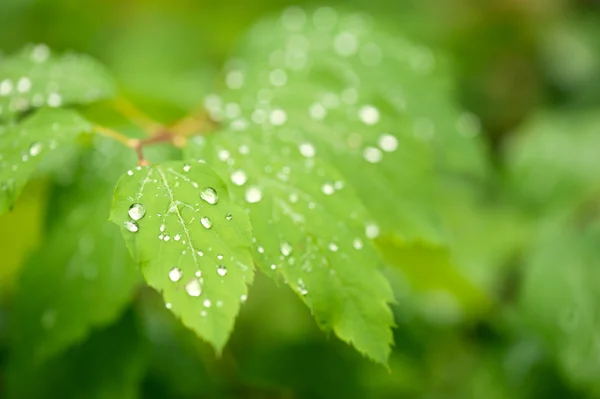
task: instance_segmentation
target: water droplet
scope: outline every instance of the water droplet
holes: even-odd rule
[[[166,228],[165,224],[162,224],[159,229],[161,231],[159,232],[164,232]]]
[[[281,253],[285,256],[289,256],[292,252],[293,249],[291,245],[287,242],[283,242],[280,246]]]
[[[211,299],[205,299],[203,302],[203,306],[207,308],[210,308],[212,304],[210,300]]]
[[[53,92],[48,95],[47,102],[48,106],[53,107],[59,107],[62,103],[62,97],[59,93]]]
[[[333,47],[335,52],[339,55],[343,57],[348,57],[356,54],[359,45],[357,37],[353,34],[349,32],[340,32],[334,39]]]
[[[250,150],[248,145],[241,145],[240,147],[239,145],[238,151],[240,154],[245,155],[249,154]]]
[[[223,259],[223,255],[222,254],[218,254],[217,257],[217,259],[222,260]]]
[[[133,176],[133,174],[134,174],[132,170],[128,170],[127,173],[129,176]]]
[[[230,175],[231,180],[235,185],[240,186],[244,185],[247,181],[247,177],[246,173],[242,170],[237,170],[233,172],[232,171],[231,177]]]
[[[203,255],[204,257],[204,252],[200,250],[201,251],[197,251],[198,256],[202,257]]]
[[[272,125],[276,126],[280,126],[284,124],[287,120],[287,115],[284,110],[280,109],[276,109],[272,110],[269,116],[269,120]]]
[[[299,198],[298,199],[298,194],[296,193],[290,193],[289,197],[289,201],[292,203],[296,203],[297,202]]]
[[[224,276],[226,275],[228,271],[226,266],[222,265],[218,265],[217,268],[217,272],[220,276]]]
[[[135,221],[137,221],[141,219],[145,216],[146,212],[145,207],[141,204],[137,203],[131,205],[128,211],[128,215]]]
[[[172,282],[176,282],[180,280],[182,278],[183,274],[182,270],[176,267],[173,267],[169,272],[169,278]]]
[[[28,77],[23,77],[18,80],[17,85],[17,91],[24,93],[29,91],[31,87],[31,81]]]
[[[218,157],[221,161],[225,162],[226,161],[230,158],[230,154],[229,151],[222,149],[218,151]]]
[[[258,246],[257,251],[262,254],[263,252],[264,254],[264,248],[262,246]]]
[[[308,291],[302,279],[298,279],[298,286],[297,288],[299,293],[304,296],[308,294]]]
[[[359,109],[358,114],[359,117],[362,122],[368,125],[374,125],[379,122],[380,116],[378,109],[371,105],[365,105]]]
[[[301,155],[307,158],[311,158],[315,156],[316,155],[316,151],[314,146],[310,143],[306,142],[299,144],[299,150]]]
[[[374,239],[379,236],[380,232],[379,228],[376,224],[372,223],[370,223],[366,225],[365,229],[365,233],[368,238],[373,239]]]
[[[337,252],[339,248],[337,244],[332,242],[328,245],[329,250],[333,252]]]
[[[200,194],[200,198],[202,199],[206,202],[212,205],[215,205],[218,201],[218,196],[217,191],[210,187],[207,187],[202,190]]]
[[[240,300],[242,303],[246,302],[247,298],[247,295],[246,294],[242,294],[240,298]]]
[[[382,134],[379,138],[378,143],[380,148],[384,151],[388,152],[392,152],[396,150],[398,146],[398,141],[396,137],[390,134],[385,133],[387,134]]]
[[[229,213],[225,215],[225,219],[229,221],[230,219],[231,221],[233,217],[231,213]]]
[[[131,221],[125,221],[125,228],[129,231],[134,233],[139,231],[139,227],[137,223],[134,221],[129,220]]]
[[[177,234],[173,237],[175,241],[180,241],[181,237],[179,234]]]
[[[321,189],[323,193],[327,195],[331,195],[334,194],[335,190],[333,186],[334,185],[328,184],[330,183],[326,183],[322,185]]]
[[[189,172],[191,169],[191,165],[189,164],[185,164],[183,167],[183,171],[185,172]]]
[[[269,267],[273,270],[274,270],[278,267],[274,264],[273,264]]]
[[[42,143],[38,142],[33,142],[30,146],[28,152],[30,156],[34,157],[40,154],[42,150],[43,146]]]
[[[363,158],[368,162],[373,163],[377,163],[381,161],[383,156],[382,152],[378,148],[372,147],[368,147],[364,149],[363,154]]]
[[[333,185],[335,190],[341,190],[344,186],[344,182],[340,180],[336,181],[335,181]]]
[[[281,69],[276,69],[271,72],[269,76],[269,80],[273,86],[284,86],[287,81],[287,74]]]
[[[172,304],[167,302],[166,304],[165,302],[165,306],[167,309],[171,309],[172,308]]]
[[[357,238],[353,240],[353,247],[354,249],[359,250],[363,248],[363,244],[362,240],[361,240]]]
[[[256,203],[260,202],[262,198],[262,194],[261,190],[257,187],[250,187],[246,190],[245,197],[246,201],[249,203]]]
[[[237,70],[232,70],[227,74],[226,79],[226,84],[229,88],[233,90],[240,89],[244,84],[244,76],[242,72]]]
[[[327,115],[327,111],[325,107],[320,103],[313,103],[309,108],[309,113],[310,117],[314,120],[320,121],[324,119]]]
[[[170,241],[171,237],[169,235],[165,235],[163,239],[166,243],[167,242]]]
[[[223,301],[221,300],[217,300],[216,303],[216,307],[218,308],[222,308],[223,306]]]
[[[0,84],[0,96],[6,96],[10,94],[12,92],[13,88],[13,84],[11,80],[9,79],[4,79]]]
[[[192,279],[185,287],[185,289],[189,296],[196,297],[200,296],[202,291],[200,282],[196,279]]]
[[[201,224],[207,229],[211,229],[212,227],[212,222],[210,218],[205,216],[200,219]]]
[[[50,54],[50,50],[47,45],[43,44],[39,44],[34,46],[31,53],[31,59],[36,62],[40,63],[44,62],[49,58]]]

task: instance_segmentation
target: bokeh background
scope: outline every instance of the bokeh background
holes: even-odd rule
[[[488,197],[483,208],[455,211],[465,229],[461,250],[478,271],[451,265],[442,249],[387,251],[396,263],[418,263],[429,269],[410,269],[388,274],[397,294],[395,343],[389,370],[371,363],[335,338],[319,332],[306,308],[290,292],[259,276],[239,318],[232,339],[221,358],[172,317],[152,290],[140,290],[133,305],[116,325],[95,332],[40,371],[31,383],[39,387],[38,397],[59,398],[419,398],[600,398],[600,235],[598,231],[600,172],[600,97],[600,1],[592,0],[331,0],[327,4],[374,14],[381,25],[447,55],[456,84],[456,102],[480,118],[484,146],[493,168],[492,176],[476,197]],[[9,55],[29,43],[46,43],[55,50],[74,50],[91,54],[107,65],[117,79],[122,94],[160,121],[170,122],[193,110],[212,89],[216,76],[246,30],[260,18],[293,5],[320,6],[320,2],[168,0],[0,0],[0,51]],[[0,307],[0,397],[11,377],[10,348],[11,294],[21,266],[42,237],[48,212],[45,187],[33,184],[21,201],[19,213],[0,217]]]

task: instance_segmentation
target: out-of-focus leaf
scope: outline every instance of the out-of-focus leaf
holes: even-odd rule
[[[45,156],[57,151],[62,147],[73,143],[79,134],[90,129],[90,124],[73,111],[61,110],[43,109],[26,119],[23,123],[6,127],[0,127],[0,214],[11,208],[30,177]]]
[[[33,368],[12,368],[9,373],[7,398],[44,398],[53,397],[65,399],[136,399],[140,397],[140,385],[148,364],[149,348],[146,339],[139,330],[135,317],[130,311],[117,323],[107,328],[93,332],[87,340],[71,348],[67,352]]]
[[[250,250],[251,227],[245,212],[231,202],[227,188],[223,180],[205,163],[170,162],[143,168],[139,167],[123,176],[117,185],[111,212],[111,221],[119,225],[133,257],[139,263],[148,284],[162,293],[166,303],[184,324],[213,345],[217,352],[221,352],[233,328],[235,318],[243,301],[247,296],[247,285],[252,283],[254,271]]]
[[[14,289],[14,283],[20,269],[31,252],[39,242],[43,232],[43,215],[46,209],[47,191],[48,181],[40,181],[27,187],[12,211],[0,216],[0,226],[5,226],[0,232],[0,253],[2,257],[0,272],[0,297],[4,297]]]
[[[29,260],[22,272],[15,295],[12,325],[12,356],[37,364],[45,359],[62,351],[74,343],[83,339],[92,328],[106,325],[117,318],[132,297],[134,287],[140,282],[139,272],[131,261],[117,228],[107,221],[114,181],[120,175],[122,165],[128,161],[128,153],[116,143],[98,139],[97,152],[84,152],[75,184],[67,187],[56,187],[48,208],[48,218],[49,229],[45,241]],[[107,144],[107,153],[114,157],[104,164]]]
[[[523,283],[519,300],[520,323],[531,328],[558,361],[562,370],[573,384],[599,395],[600,387],[597,377],[600,371],[600,225],[597,220],[587,220],[584,226],[573,224],[573,220],[554,223],[548,222],[528,255]]]
[[[600,188],[600,158],[597,153],[600,146],[600,118],[597,112],[585,113],[546,113],[539,115],[523,127],[517,139],[509,146],[506,154],[508,159],[510,183],[519,195],[537,212],[554,212],[588,197]]]
[[[0,119],[9,120],[18,113],[43,106],[55,107],[72,104],[85,104],[96,100],[113,96],[115,91],[115,86],[113,80],[103,66],[97,61],[86,55],[72,53],[59,56],[53,55],[48,47],[44,43],[26,48],[12,57],[0,59]]]

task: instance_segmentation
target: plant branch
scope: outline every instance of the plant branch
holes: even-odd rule
[[[120,97],[114,102],[115,109],[125,117],[141,128],[146,132],[151,135],[152,135],[157,131],[162,128],[162,124],[156,121],[142,111],[137,108],[134,104],[124,98]]]

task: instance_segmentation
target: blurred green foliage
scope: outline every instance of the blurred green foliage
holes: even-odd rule
[[[391,266],[385,271],[394,291],[395,345],[389,361],[389,371],[368,362],[349,347],[318,330],[309,312],[293,294],[259,274],[221,357],[177,321],[154,291],[140,286],[120,237],[88,252],[86,243],[98,236],[113,237],[118,231],[98,227],[107,219],[110,199],[101,196],[136,159],[114,143],[85,137],[99,149],[95,153],[70,154],[65,168],[50,167],[27,186],[12,212],[0,217],[0,396],[15,398],[55,397],[78,398],[600,398],[600,273],[600,233],[600,167],[600,4],[593,0],[443,0],[439,1],[337,0],[339,6],[371,13],[380,25],[432,47],[450,67],[453,84],[447,84],[462,108],[477,114],[487,161],[459,153],[439,166],[445,178],[430,199],[439,211],[447,248],[424,243],[412,244],[400,237],[385,237],[375,242]],[[271,0],[210,2],[205,0],[144,1],[0,0],[0,50],[11,55],[29,43],[43,42],[58,50],[74,50],[96,56],[116,78],[120,92],[160,122],[171,122],[190,113],[216,85],[219,71],[248,28],[264,16],[279,12],[292,2]],[[80,306],[69,298],[75,294],[96,305],[85,327],[69,324],[67,338],[45,342],[43,328],[56,322],[56,314],[34,319],[28,296],[34,291],[68,314]],[[70,278],[68,265],[83,253],[95,260],[111,257],[111,273],[121,273],[124,288],[91,283],[84,274]],[[81,111],[88,117],[139,138],[139,130],[101,103]],[[181,151],[159,145],[147,151],[150,161],[178,159]],[[123,314],[112,313],[110,301],[127,304],[132,303]],[[465,165],[477,165],[475,175],[464,173]],[[436,107],[436,98],[422,102]]]

